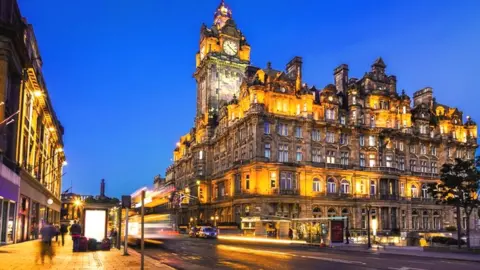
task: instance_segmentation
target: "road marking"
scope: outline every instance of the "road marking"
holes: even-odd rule
[[[304,256],[293,255],[298,257],[312,259],[328,261],[335,262],[343,263],[348,264],[357,264],[366,265],[366,263],[358,261],[352,261],[340,259],[329,258],[323,257]]]
[[[425,270],[427,269],[415,268],[414,268],[402,266],[403,267],[399,268],[390,267],[387,269],[396,270]]]

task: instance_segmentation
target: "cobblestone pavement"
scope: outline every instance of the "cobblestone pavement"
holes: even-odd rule
[[[8,245],[0,247],[0,270],[27,269],[73,269],[77,270],[84,269],[140,269],[140,255],[133,250],[129,250],[130,256],[124,256],[122,251],[115,249],[109,251],[79,252],[72,252],[72,242],[69,235],[65,242],[65,247],[59,246],[56,242],[52,242],[55,249],[55,256],[51,262],[46,255],[44,264],[41,263],[39,252],[39,241],[30,241],[16,244]],[[151,258],[145,256],[145,269],[173,269]]]

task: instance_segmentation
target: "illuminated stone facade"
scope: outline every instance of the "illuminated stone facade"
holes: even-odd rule
[[[13,171],[7,175],[16,175],[19,179],[19,189],[16,194],[17,200],[10,199],[10,205],[16,202],[11,212],[15,216],[12,228],[15,241],[22,241],[31,239],[30,228],[34,223],[40,224],[45,221],[54,222],[59,222],[61,202],[60,201],[62,170],[65,160],[63,149],[63,137],[64,129],[57,118],[50,99],[42,72],[42,61],[32,26],[22,17],[15,0],[7,0],[0,3],[0,29],[0,86],[0,152],[3,165],[8,167]],[[2,177],[6,174],[2,167]],[[0,193],[0,201],[3,199]]]
[[[197,55],[197,116],[194,128],[180,139],[174,152],[174,164],[167,169],[167,178],[172,178],[178,190],[187,194],[180,210],[180,224],[186,224],[191,219],[207,222],[211,216],[219,216],[219,222],[240,222],[241,217],[249,216],[306,217],[348,216],[350,229],[360,231],[366,228],[366,203],[373,205],[373,216],[378,222],[379,233],[395,230],[406,231],[437,231],[456,224],[451,209],[441,205],[436,205],[426,192],[426,185],[438,181],[441,165],[456,158],[473,158],[477,144],[477,126],[470,117],[465,120],[461,111],[439,103],[434,99],[432,88],[427,87],[414,93],[413,100],[402,91],[397,91],[397,78],[387,73],[385,64],[380,57],[371,65],[371,70],[360,79],[348,77],[348,65],[343,64],[334,70],[334,82],[321,89],[308,86],[302,79],[302,58],[294,57],[286,66],[285,71],[274,69],[269,62],[265,69],[248,65],[250,48],[241,32],[237,29],[229,11],[223,27],[215,23],[211,28],[201,27],[200,51]],[[235,39],[238,50],[222,47],[226,40]],[[233,83],[226,89],[222,88],[225,83],[239,80],[240,84]],[[222,2],[218,10],[229,8]],[[226,91],[229,95],[214,95]],[[223,100],[231,95],[227,103]]]

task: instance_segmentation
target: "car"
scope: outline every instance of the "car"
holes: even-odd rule
[[[198,233],[198,237],[203,238],[216,238],[218,237],[218,233],[217,229],[216,229],[212,227],[201,227]]]

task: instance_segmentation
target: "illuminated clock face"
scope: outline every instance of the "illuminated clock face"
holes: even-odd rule
[[[227,40],[223,42],[223,48],[225,53],[232,56],[236,54],[237,54],[238,48],[238,47],[237,43],[231,40]]]

